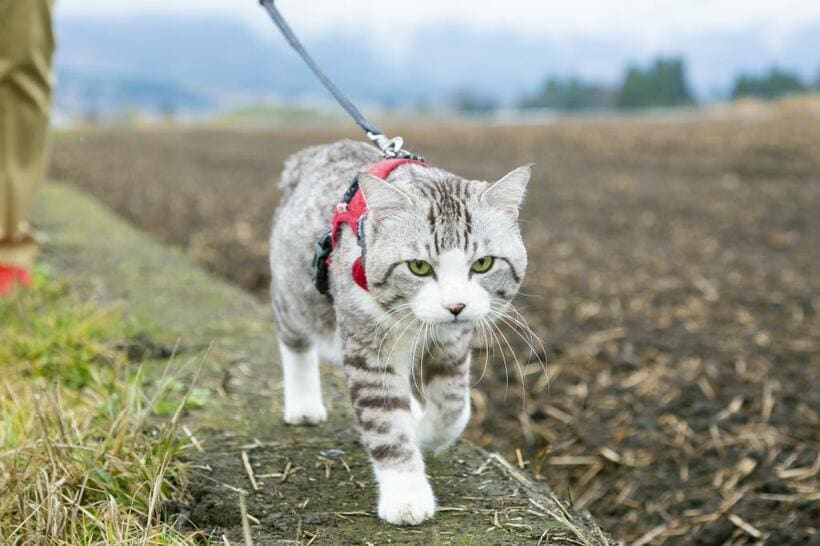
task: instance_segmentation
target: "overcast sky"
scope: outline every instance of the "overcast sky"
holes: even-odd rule
[[[400,49],[404,37],[420,25],[438,22],[460,22],[479,29],[500,28],[526,33],[548,33],[557,38],[563,35],[592,34],[607,36],[625,36],[646,47],[663,47],[665,36],[693,31],[715,31],[752,30],[760,33],[774,47],[782,37],[805,25],[820,22],[820,0],[514,0],[492,1],[468,0],[416,0],[409,2],[366,0],[278,0],[277,5],[291,22],[297,32],[305,35],[335,29],[346,32],[367,31],[370,37],[395,42],[386,49]],[[58,0],[58,15],[105,16],[159,13],[181,15],[214,15],[242,19],[268,34],[271,29],[263,11],[254,0]]]

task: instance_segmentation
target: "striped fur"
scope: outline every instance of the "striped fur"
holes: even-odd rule
[[[517,224],[517,213],[529,175],[529,167],[519,168],[495,183],[464,179],[443,170],[412,165],[399,166],[385,181],[366,175],[358,176],[369,210],[364,230],[368,292],[353,284],[349,268],[361,251],[350,231],[344,229],[333,255],[330,276],[333,306],[313,289],[308,274],[313,245],[327,226],[331,211],[354,175],[379,159],[377,151],[364,144],[344,141],[302,151],[287,161],[282,177],[283,200],[275,217],[271,241],[272,295],[274,315],[279,328],[281,358],[286,372],[285,420],[295,424],[318,424],[326,417],[314,369],[315,355],[341,360],[362,441],[372,460],[380,491],[378,509],[381,518],[396,524],[417,524],[434,515],[435,499],[426,477],[422,450],[439,451],[457,439],[469,419],[470,342],[477,328],[491,316],[491,310],[506,305],[517,291],[526,270],[526,254]],[[408,266],[410,260],[424,260],[433,266],[428,276],[414,275]],[[487,272],[473,272],[471,265],[487,255],[495,259]],[[327,347],[340,347],[341,354],[333,354]],[[286,379],[304,377],[304,385]]]

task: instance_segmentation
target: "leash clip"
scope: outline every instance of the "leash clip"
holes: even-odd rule
[[[384,156],[388,158],[406,158],[419,159],[421,158],[408,151],[403,149],[404,142],[402,137],[398,136],[392,138],[388,138],[384,135],[380,133],[374,133],[368,131],[366,135],[381,151]]]

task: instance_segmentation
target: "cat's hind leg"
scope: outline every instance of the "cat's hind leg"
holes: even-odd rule
[[[313,309],[310,305],[302,302],[285,288],[278,287],[274,279],[284,277],[284,273],[277,271],[276,266],[282,264],[272,261],[272,274],[274,278],[272,285],[272,309],[277,328],[277,335],[284,386],[284,421],[292,425],[316,425],[327,420],[327,413],[323,401],[320,380],[320,360],[319,349],[309,328],[311,316],[305,316],[305,312]]]
[[[284,381],[284,419],[286,423],[293,425],[316,425],[327,420],[327,413],[323,401],[321,389],[319,355],[316,347],[310,343],[300,346],[288,345],[280,340],[279,345]]]

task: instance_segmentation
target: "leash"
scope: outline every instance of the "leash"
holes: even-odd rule
[[[299,55],[315,75],[343,108],[353,119],[366,135],[381,151],[386,158],[421,159],[420,157],[402,148],[403,144],[403,137],[388,138],[377,128],[365,118],[355,105],[350,102],[320,68],[295,35],[275,5],[275,0],[260,0],[260,4],[264,7],[289,44]]]

